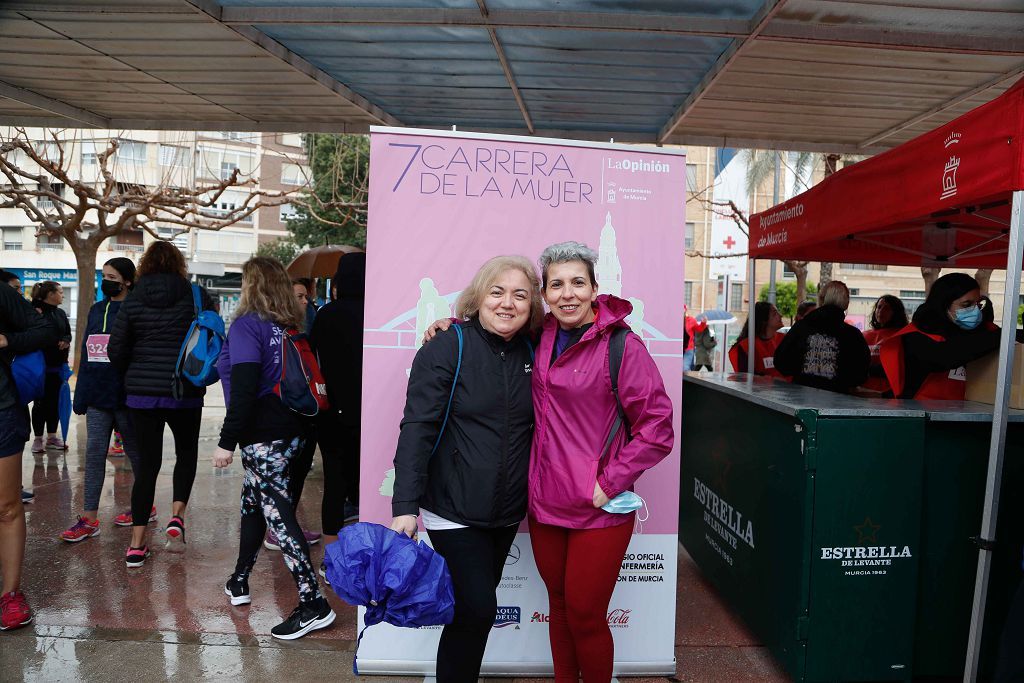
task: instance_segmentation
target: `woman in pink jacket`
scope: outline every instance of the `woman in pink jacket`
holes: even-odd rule
[[[608,682],[612,676],[614,648],[606,614],[633,528],[637,497],[630,491],[641,474],[668,455],[673,444],[672,407],[657,366],[639,336],[627,333],[618,380],[618,394],[627,422],[602,454],[619,412],[609,374],[609,343],[615,328],[629,328],[623,319],[633,310],[629,302],[611,295],[598,295],[594,269],[598,254],[581,243],[569,242],[549,246],[540,256],[544,297],[551,311],[546,317],[536,356],[532,383],[535,424],[530,460],[528,518],[536,563],[548,590],[550,609],[550,638],[556,681]]]

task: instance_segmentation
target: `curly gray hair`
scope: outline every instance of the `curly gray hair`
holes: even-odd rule
[[[548,267],[552,264],[580,261],[586,264],[591,284],[596,286],[595,265],[598,259],[598,254],[583,243],[572,241],[568,241],[550,245],[544,249],[538,260],[542,275],[542,288],[546,288],[548,272]]]

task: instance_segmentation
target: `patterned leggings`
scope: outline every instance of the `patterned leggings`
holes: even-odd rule
[[[306,603],[321,598],[317,579],[310,558],[309,547],[297,521],[293,504],[288,493],[289,471],[290,460],[302,450],[304,441],[300,436],[290,441],[280,440],[241,447],[241,457],[244,470],[244,479],[241,498],[241,527],[239,555],[234,574],[240,580],[247,580],[257,559],[267,525],[276,536],[285,564],[295,580],[301,602]]]

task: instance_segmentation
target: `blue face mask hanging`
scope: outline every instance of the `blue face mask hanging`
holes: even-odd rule
[[[627,514],[643,507],[645,504],[642,498],[634,492],[626,490],[602,506],[602,509],[607,512],[617,514]]]
[[[982,318],[982,313],[979,307],[975,306],[967,309],[959,309],[956,313],[955,324],[962,329],[971,330],[975,329],[980,325]]]

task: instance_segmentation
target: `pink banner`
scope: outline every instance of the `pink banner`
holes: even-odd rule
[[[360,518],[367,521],[389,524],[394,455],[410,366],[426,324],[451,314],[456,296],[486,259],[501,254],[522,254],[534,262],[546,245],[567,240],[582,241],[600,252],[597,276],[600,291],[632,300],[635,310],[629,321],[657,361],[676,407],[675,424],[677,435],[680,426],[684,276],[685,156],[679,151],[635,147],[582,145],[568,142],[459,134],[411,132],[390,129],[372,135],[365,332]],[[644,534],[676,534],[678,520],[678,436],[673,454],[639,480],[636,491],[649,503],[649,517],[637,531]]]

